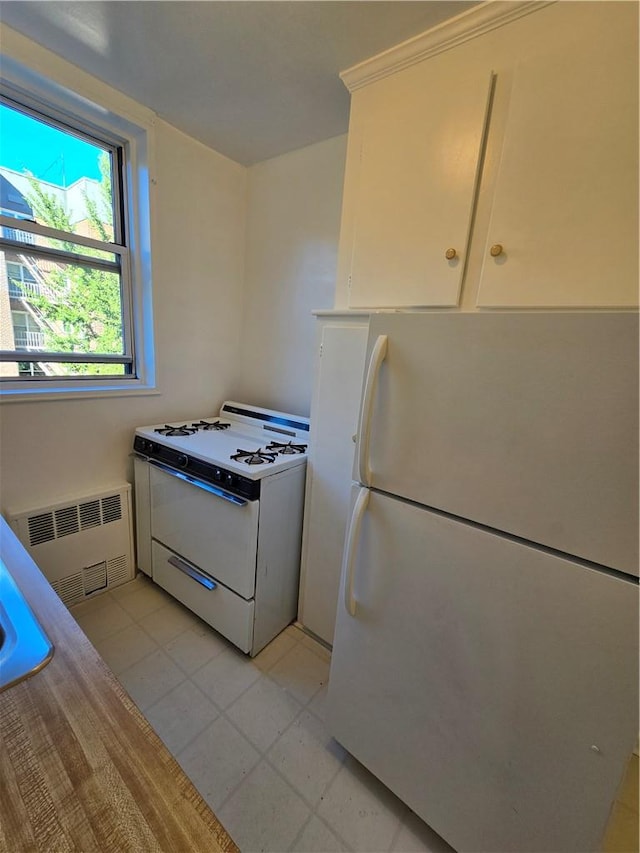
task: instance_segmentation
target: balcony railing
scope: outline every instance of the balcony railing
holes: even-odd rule
[[[44,345],[44,333],[39,331],[32,331],[17,329],[19,330],[14,330],[14,335],[15,347],[21,349],[41,349]]]
[[[20,298],[26,297],[27,298],[37,296],[44,295],[42,286],[35,280],[31,281],[27,280],[19,281],[10,278],[9,283],[9,295],[13,297]]]
[[[6,239],[14,240],[35,245],[36,239],[34,234],[13,228],[3,227],[2,229],[3,235]]]

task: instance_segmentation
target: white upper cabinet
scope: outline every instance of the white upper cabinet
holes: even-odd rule
[[[349,307],[457,306],[464,267],[481,148],[490,95],[491,79],[490,73],[449,75],[436,87],[425,87],[418,69],[412,68],[379,82],[362,93],[360,139],[356,144],[351,178],[356,188],[354,201],[349,293]]]
[[[461,307],[465,310],[500,308],[631,307],[638,303],[638,3],[529,3],[514,4],[484,3],[424,35],[342,74],[353,93],[343,210],[336,307],[362,308]]]
[[[638,144],[637,29],[618,12],[605,19],[598,31],[574,40],[569,50],[547,51],[516,65],[500,164],[494,192],[477,305],[481,307],[631,306],[638,303]]]

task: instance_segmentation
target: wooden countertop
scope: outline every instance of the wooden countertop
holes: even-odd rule
[[[232,840],[74,620],[4,520],[0,516],[0,549],[5,563],[56,649],[52,659],[40,672],[0,693],[0,850],[15,853],[26,851],[117,851],[189,853],[193,851],[238,851]]]

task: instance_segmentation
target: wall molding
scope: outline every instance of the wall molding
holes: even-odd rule
[[[351,92],[412,65],[457,46],[554,3],[557,0],[489,0],[414,37],[341,72],[340,77],[347,88]]]

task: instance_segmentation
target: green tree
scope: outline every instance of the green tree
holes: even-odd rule
[[[116,273],[71,263],[57,264],[37,262],[39,276],[46,286],[39,296],[30,297],[30,301],[42,319],[46,350],[52,351],[119,354],[123,352],[121,290],[119,277]],[[92,233],[96,238],[107,242],[113,239],[110,160],[107,153],[103,152],[98,159],[101,175],[99,198],[97,202],[84,193],[84,201]],[[31,189],[27,199],[39,223],[73,234],[73,227],[68,215],[54,195],[48,193],[33,175],[27,174]],[[115,370],[122,370],[117,365],[69,363],[68,371],[77,374],[113,374]],[[72,241],[47,239],[52,247],[96,257],[108,257],[106,253],[80,246]]]

